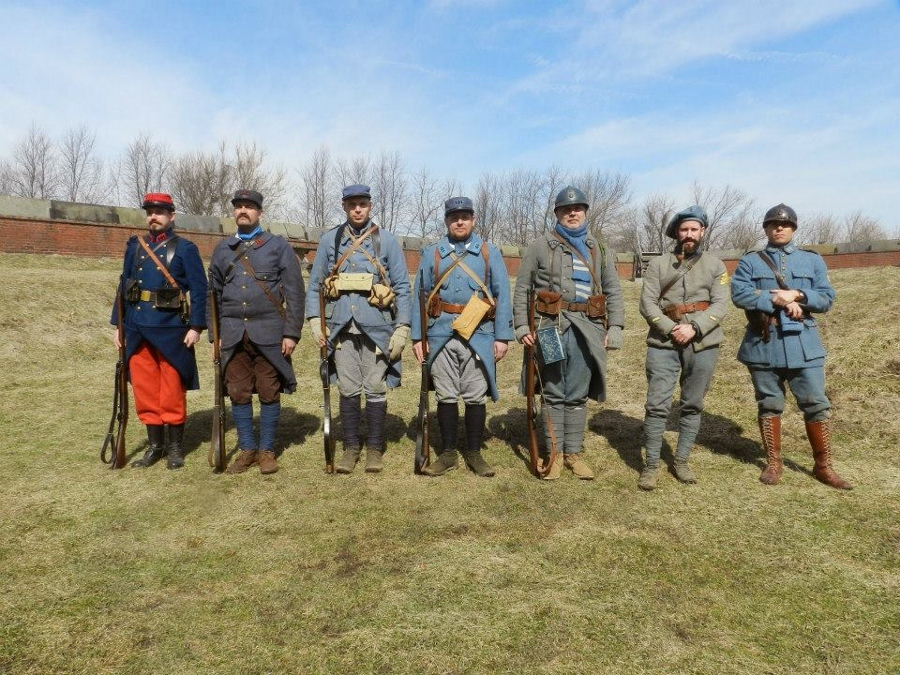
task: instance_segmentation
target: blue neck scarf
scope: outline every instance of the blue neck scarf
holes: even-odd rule
[[[262,229],[261,225],[257,225],[257,226],[252,232],[248,233],[243,233],[238,230],[237,235],[241,240],[245,242],[249,241],[253,239],[262,233]]]
[[[581,227],[573,230],[566,228],[557,222],[555,226],[555,231],[560,235],[587,260],[590,260],[590,252],[586,243],[586,238],[588,230],[588,225],[586,221]]]

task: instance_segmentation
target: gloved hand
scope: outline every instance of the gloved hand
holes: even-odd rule
[[[410,327],[406,325],[398,325],[392,335],[389,342],[389,360],[394,361],[399,360],[410,335]]]
[[[609,350],[617,350],[621,349],[623,341],[623,331],[621,326],[609,326],[606,338],[606,348]]]
[[[314,339],[317,345],[320,345],[323,337],[321,330],[320,322],[318,317],[313,317],[307,321],[308,328],[312,333]],[[326,325],[326,330],[324,338],[330,336],[330,331]]]

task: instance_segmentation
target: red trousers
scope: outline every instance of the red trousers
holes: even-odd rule
[[[144,425],[183,424],[186,419],[186,391],[177,370],[167,362],[157,350],[147,342],[143,342],[129,360],[129,370],[137,415]]]

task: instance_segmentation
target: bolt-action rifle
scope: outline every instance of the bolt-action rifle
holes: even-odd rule
[[[214,405],[211,440],[208,456],[208,463],[216,473],[224,471],[226,467],[226,450],[224,437],[226,428],[224,396],[224,387],[221,363],[220,334],[220,321],[218,296],[213,283],[212,271],[210,271],[208,287],[210,315],[210,329],[212,340],[214,375]]]
[[[549,418],[547,421],[550,431],[551,438],[548,461],[542,465],[539,450],[537,431],[538,422],[535,401],[535,390],[538,367],[536,356],[536,348],[534,344],[524,346],[526,398],[526,419],[530,456],[530,468],[535,477],[542,478],[548,474],[557,454],[557,446],[555,436],[555,431]],[[528,321],[529,333],[534,339],[535,333],[535,297],[534,288],[530,288],[528,298]]]
[[[414,474],[421,474],[423,468],[430,463],[429,406],[430,408],[429,393],[431,385],[430,367],[428,363],[428,317],[425,298],[424,276],[420,277],[418,302],[419,306],[421,342],[422,349],[421,378],[418,418],[418,430],[416,440],[414,462]]]
[[[125,436],[127,425],[129,404],[128,397],[124,321],[125,323],[124,292],[124,278],[121,278],[116,297],[117,332],[119,345],[118,352],[118,358],[115,369],[114,392],[112,412],[107,434],[101,449],[100,457],[102,462],[109,464],[111,469],[116,469],[124,467],[126,463],[125,442]],[[112,447],[112,453],[107,455]]]
[[[326,302],[324,284],[320,282],[319,291],[319,317],[321,333],[325,340],[325,345],[320,347],[320,377],[322,381],[324,402],[323,409],[323,428],[325,467],[326,473],[330,474],[334,473],[335,442],[332,437],[331,422],[331,413],[329,351],[326,329],[327,330],[325,318]]]

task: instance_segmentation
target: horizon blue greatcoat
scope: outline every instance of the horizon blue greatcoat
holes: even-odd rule
[[[377,233],[377,251],[375,234],[369,236],[361,246],[385,268],[390,280],[382,280],[377,269],[361,251],[354,251],[343,264],[339,271],[353,273],[373,273],[375,282],[390,285],[396,294],[395,311],[379,309],[369,304],[364,293],[343,292],[337,299],[326,301],[326,325],[329,330],[328,342],[332,350],[341,331],[353,321],[361,332],[371,339],[383,354],[388,355],[390,338],[398,325],[410,325],[411,305],[411,290],[406,262],[400,242],[394,234],[379,227]],[[311,272],[306,301],[306,319],[319,318],[319,287],[346,249],[351,246],[350,225],[346,222],[325,232],[320,238]],[[389,363],[386,382],[390,389],[400,386],[402,374],[402,361],[398,359]],[[376,224],[370,219],[360,231],[360,235]],[[336,380],[336,373],[332,372],[332,381]]]
[[[279,373],[284,393],[294,393],[297,383],[291,360],[282,354],[282,340],[287,337],[299,342],[303,324],[305,293],[300,266],[294,251],[286,239],[264,231],[247,245],[236,234],[218,243],[213,253],[210,265],[210,277],[219,302],[221,351],[221,365],[223,374],[245,332],[252,342]],[[240,259],[234,260],[239,250],[243,251],[255,275],[255,279],[248,273]],[[262,283],[276,300],[281,302],[284,309],[284,317],[262,289]]]
[[[512,323],[512,313],[508,273],[500,250],[495,246],[484,241],[478,234],[472,233],[465,242],[453,242],[446,235],[437,242],[426,247],[421,252],[420,267],[415,279],[414,294],[417,300],[413,305],[412,312],[411,338],[414,342],[422,339],[418,295],[420,286],[424,287],[427,296],[443,273],[453,263],[450,253],[455,251],[459,256],[465,250],[464,262],[483,282],[485,278],[485,264],[481,247],[488,246],[489,271],[487,287],[491,291],[496,303],[494,319],[483,321],[472,335],[468,343],[484,367],[492,400],[497,401],[499,397],[493,347],[495,341],[511,341],[515,339]],[[445,303],[466,305],[474,293],[482,297],[479,284],[457,265],[442,285],[439,298]],[[428,363],[432,363],[440,351],[454,335],[451,325],[458,315],[443,312],[439,318],[428,318]],[[435,250],[439,256],[439,269],[434,271]]]
[[[801,331],[793,334],[785,334],[780,323],[769,327],[770,340],[766,343],[748,326],[738,352],[738,360],[752,369],[774,369],[779,368],[798,369],[823,366],[826,353],[812,313],[823,313],[830,310],[836,294],[829,280],[825,263],[817,253],[798,249],[792,242],[782,247],[768,245],[764,249],[784,277],[787,286],[802,291],[806,297],[800,304],[804,311]],[[779,286],[774,273],[755,251],[742,256],[731,280],[731,297],[736,306],[745,310],[759,310],[773,315],[776,309],[772,303],[770,290],[777,290]]]
[[[151,301],[140,300],[135,303],[125,302],[125,326],[126,364],[143,341],[147,341],[160,352],[164,359],[178,371],[183,385],[188,390],[199,390],[199,378],[194,349],[185,346],[183,340],[190,327],[202,331],[206,326],[207,282],[204,266],[195,243],[175,234],[169,227],[164,245],[149,244],[164,265],[168,264],[168,270],[180,288],[188,292],[191,306],[188,325],[182,322],[179,311],[155,309]],[[137,234],[127,241],[124,259],[122,279],[137,279],[142,291],[152,291],[168,287],[167,280],[140,245]],[[116,309],[114,305],[110,324],[117,325]],[[169,265],[169,248],[175,246]],[[149,242],[148,235],[140,235]]]

